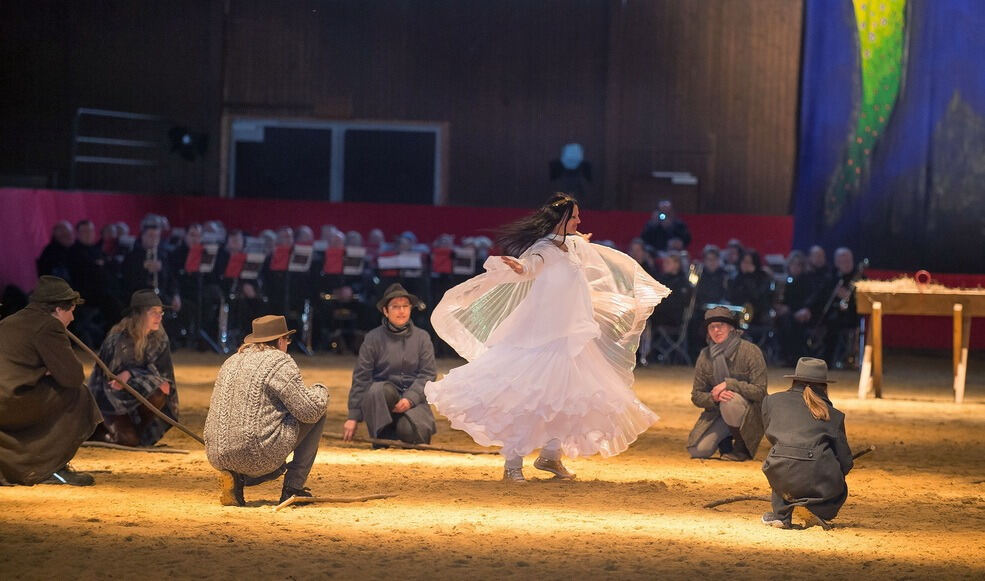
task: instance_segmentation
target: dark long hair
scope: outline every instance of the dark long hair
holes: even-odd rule
[[[570,219],[578,203],[575,198],[565,193],[558,192],[551,195],[540,209],[530,215],[500,227],[497,232],[496,241],[504,254],[510,256],[519,256],[537,240],[549,234],[561,223],[565,226]]]

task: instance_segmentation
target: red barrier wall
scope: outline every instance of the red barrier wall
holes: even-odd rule
[[[364,234],[372,228],[381,228],[389,239],[405,230],[412,230],[422,242],[430,242],[443,232],[458,236],[483,234],[530,211],[526,209],[351,203],[214,198],[18,189],[0,189],[0,247],[4,249],[0,270],[0,286],[11,282],[28,289],[37,281],[34,260],[49,241],[51,228],[59,220],[77,221],[88,217],[99,227],[108,222],[126,221],[135,235],[140,220],[148,211],[166,215],[174,227],[212,219],[221,219],[228,228],[240,228],[255,233],[261,229],[306,224],[318,231],[321,224],[333,224],[343,230],[357,230]],[[723,245],[734,236],[765,253],[787,253],[792,239],[792,219],[785,216],[696,215],[684,217],[693,232],[692,253],[709,243]],[[592,232],[595,240],[611,239],[623,248],[640,232],[650,214],[638,212],[608,211],[584,211],[582,215],[582,231]]]

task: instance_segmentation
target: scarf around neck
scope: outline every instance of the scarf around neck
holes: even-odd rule
[[[386,316],[384,316],[382,321],[387,330],[392,333],[399,335],[408,334],[412,323],[409,320],[408,323],[404,325],[399,327],[392,324]]]
[[[712,343],[709,348],[709,353],[712,359],[714,384],[716,385],[726,379],[729,375],[727,360],[734,356],[739,346],[741,339],[739,330],[732,330],[725,340],[718,344]]]

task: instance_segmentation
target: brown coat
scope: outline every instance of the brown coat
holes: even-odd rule
[[[0,321],[0,479],[12,484],[32,485],[44,480],[67,463],[75,454],[80,444],[90,436],[102,418],[84,382],[83,367],[74,354],[64,325],[33,302],[27,307]]]
[[[764,435],[761,407],[762,401],[767,396],[767,368],[762,352],[755,344],[743,339],[732,358],[727,361],[729,375],[725,380],[728,389],[740,395],[749,402],[749,408],[744,417],[740,429],[741,437],[750,452],[754,457]],[[694,446],[720,415],[719,403],[714,401],[710,392],[714,385],[712,360],[709,354],[709,347],[705,347],[701,352],[696,363],[694,380],[691,398],[694,405],[704,410],[699,417],[688,438],[688,446]]]

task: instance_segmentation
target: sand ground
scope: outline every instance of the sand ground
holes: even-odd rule
[[[83,447],[73,462],[76,469],[96,471],[97,485],[87,488],[56,486],[0,488],[0,579],[205,578],[361,579],[384,575],[409,579],[510,578],[516,579],[793,578],[985,578],[985,360],[978,354],[972,361],[965,405],[951,404],[949,355],[888,354],[885,400],[856,400],[857,373],[838,371],[831,392],[835,405],[846,412],[849,439],[856,450],[874,444],[878,450],[859,460],[849,478],[850,496],[832,529],[776,530],[758,522],[767,503],[748,501],[705,510],[706,501],[742,494],[767,494],[768,487],[759,467],[768,447],[762,446],[755,462],[690,461],[682,446],[698,411],[689,401],[691,370],[684,367],[652,367],[637,371],[636,393],[662,417],[625,454],[607,460],[596,457],[567,462],[579,477],[573,482],[550,481],[527,464],[527,485],[504,485],[499,456],[371,449],[324,440],[308,485],[319,495],[398,494],[393,498],[358,504],[326,504],[273,511],[280,490],[278,481],[246,490],[248,508],[219,506],[216,476],[198,443],[174,429],[164,438],[166,445],[191,451],[186,455],[135,453]],[[180,351],[176,356],[184,422],[201,434],[214,377],[222,357]],[[326,355],[299,359],[306,381],[321,381],[331,388],[328,431],[341,431],[353,358]],[[474,442],[441,419],[434,443],[474,449]],[[784,369],[770,371],[770,392],[785,389]],[[461,362],[443,359],[438,368],[443,371]]]

